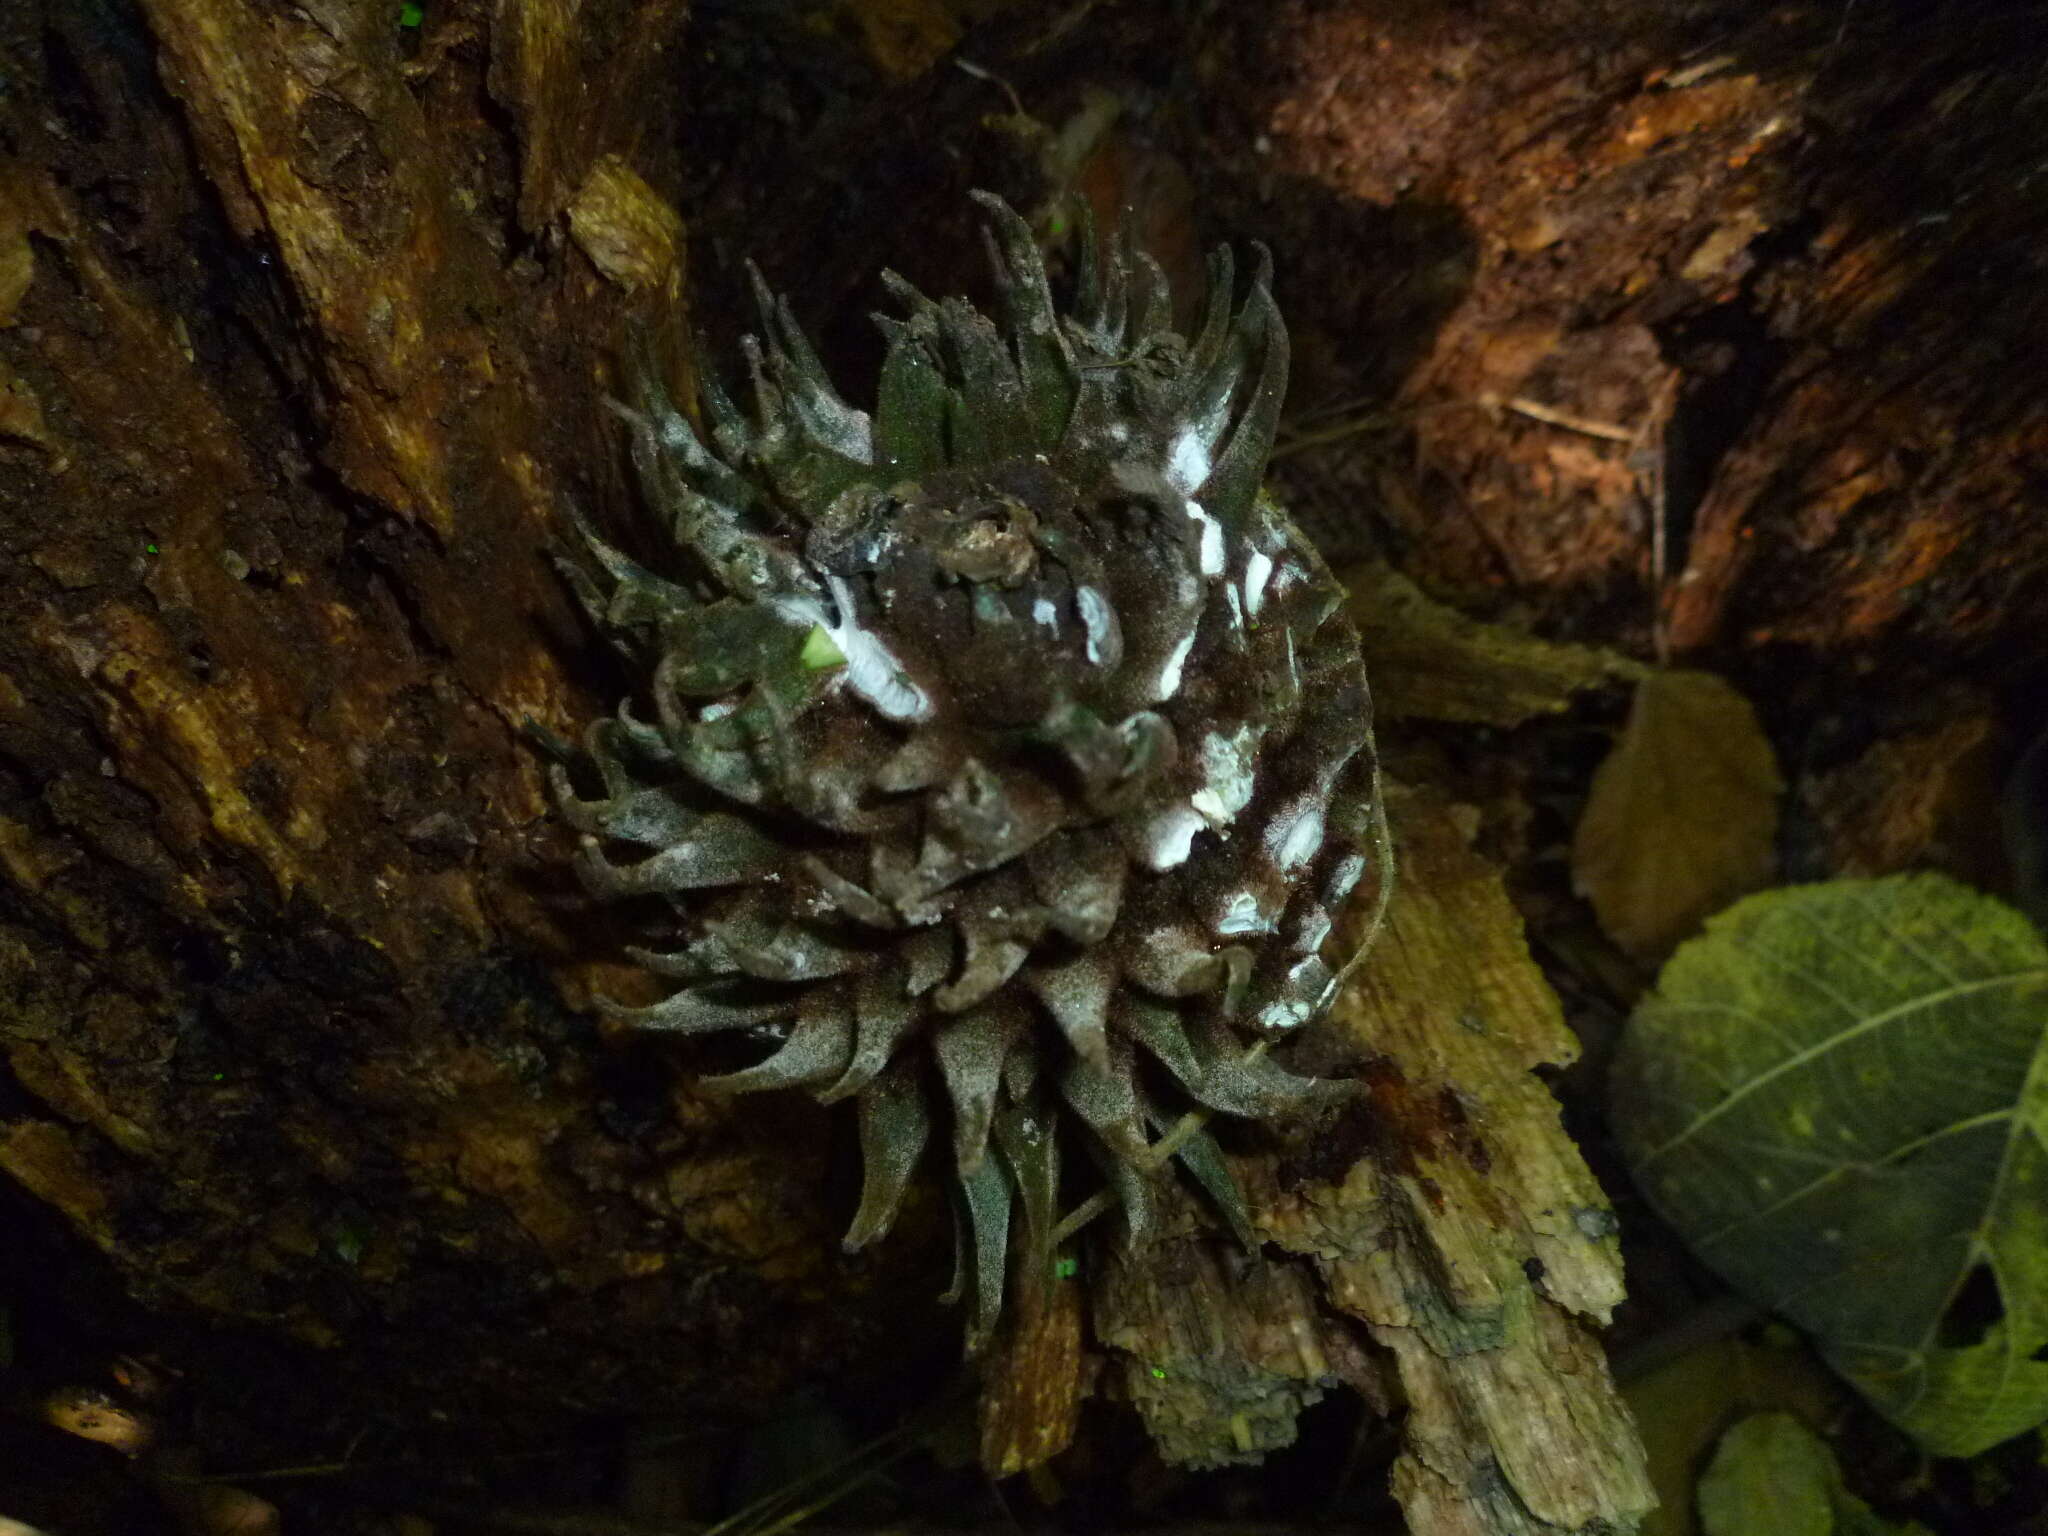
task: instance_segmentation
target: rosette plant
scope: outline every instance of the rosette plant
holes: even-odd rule
[[[1203,1115],[1281,1117],[1341,1087],[1286,1071],[1268,1050],[1319,1016],[1339,980],[1323,951],[1334,913],[1378,854],[1369,690],[1340,589],[1311,545],[1260,488],[1285,389],[1289,350],[1264,254],[1240,304],[1227,249],[1211,256],[1205,314],[1191,339],[1176,333],[1164,275],[1125,241],[1103,263],[1085,234],[1070,303],[1058,305],[1027,223],[998,199],[984,194],[1000,318],[887,278],[900,304],[868,411],[841,397],[784,303],[758,282],[762,335],[745,343],[751,409],[706,381],[693,427],[642,360],[622,411],[652,521],[638,561],[589,530],[568,575],[592,621],[623,655],[636,688],[552,768],[560,810],[582,835],[578,871],[594,896],[639,902],[649,934],[634,958],[676,985],[660,1003],[609,1011],[632,1028],[686,1036],[737,1030],[760,1044],[759,1062],[705,1082],[730,1093],[792,1088],[857,1105],[865,1189],[845,1242],[856,1249],[887,1232],[926,1149],[938,1143],[954,1191],[972,1343],[996,1320],[1008,1274],[1048,1274],[1067,1210],[1090,1182],[1114,1195],[1127,1236],[1146,1231],[1157,1181],[1183,1169],[1246,1231],[1235,1189]]]

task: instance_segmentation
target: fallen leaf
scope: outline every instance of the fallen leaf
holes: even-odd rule
[[[1348,612],[1359,630],[1373,688],[1375,716],[1383,720],[1412,718],[1512,728],[1536,717],[1565,710],[1583,690],[1643,676],[1648,669],[1619,653],[1583,646],[1555,644],[1509,626],[1481,623],[1427,597],[1408,579],[1384,564],[1366,563],[1344,572]]]
[[[1824,841],[1827,870],[1838,876],[1874,877],[1933,867],[1971,884],[1991,886],[2003,876],[1999,820],[1999,775],[2008,745],[2001,737],[1998,704],[1989,691],[1957,686],[1922,700],[1936,725],[1888,730],[1858,757],[1832,770],[1800,775],[1799,796]]]
[[[1941,875],[1923,874],[1768,891],[1738,903],[1677,952],[1629,1023],[1614,1065],[1609,1115],[1637,1185],[1698,1256],[1739,1291],[1809,1330],[1826,1361],[1897,1425],[1937,1455],[1972,1455],[2048,1419],[2048,1017],[2048,943],[2019,913]]]
[[[157,1432],[152,1421],[115,1401],[105,1390],[86,1387],[66,1387],[51,1394],[43,1403],[43,1421],[68,1433],[109,1446],[124,1455],[133,1458],[149,1448]]]
[[[1774,869],[1778,797],[1785,785],[1750,702],[1713,673],[1657,670],[1642,678],[1622,737],[1597,771],[1572,844],[1574,887],[1591,901],[1602,927],[1622,949],[1640,956],[1660,955],[1697,926],[1707,914],[1769,881]]]
[[[1701,1527],[1707,1536],[1927,1536],[1917,1521],[1902,1526],[1883,1520],[1844,1487],[1840,1467],[1828,1444],[1794,1414],[1764,1411],[1742,1420],[1726,1431],[1696,1491]]]
[[[1736,1423],[1723,1435],[1713,1460],[1698,1484],[1697,1501],[1701,1527],[1707,1536],[1831,1536],[1836,1524],[1831,1489],[1840,1476],[1829,1450],[1794,1415],[1762,1412]]]
[[[0,436],[16,439],[47,449],[52,446],[39,400],[33,389],[4,363],[0,361]]]
[[[1788,1338],[1781,1344],[1754,1342],[1729,1334],[1696,1347],[1624,1385],[1624,1395],[1641,1431],[1660,1505],[1643,1521],[1642,1536],[1691,1536],[1698,1530],[1693,1493],[1700,1472],[1720,1435],[1737,1419],[1761,1411],[1789,1409],[1809,1422],[1828,1423],[1848,1400],[1844,1384],[1788,1329],[1778,1328]]]
[[[893,80],[908,80],[925,72],[956,46],[962,34],[961,18],[954,13],[959,8],[942,0],[842,0],[839,10],[857,26],[872,62]]]
[[[27,293],[34,276],[34,258],[25,223],[13,216],[4,201],[0,201],[0,327],[12,326],[20,302]]]
[[[685,233],[680,217],[670,205],[617,155],[607,155],[596,163],[568,207],[569,229],[576,243],[606,277],[628,289],[670,291],[677,285],[684,257]]]

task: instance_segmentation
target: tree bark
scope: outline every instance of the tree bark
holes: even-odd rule
[[[89,1239],[148,1304],[288,1338],[411,1409],[758,1405],[808,1360],[849,1358],[888,1335],[879,1298],[908,1243],[858,1265],[836,1258],[832,1143],[807,1117],[729,1116],[647,1052],[605,1051],[577,1006],[594,985],[624,991],[597,920],[574,914],[525,721],[571,731],[600,708],[547,553],[564,505],[620,496],[602,400],[625,326],[678,336],[684,239],[667,198],[680,146],[669,89],[683,6],[437,6],[422,36],[381,3],[256,8],[229,0],[165,0],[139,8],[25,4],[0,19],[7,99],[0,111],[0,494],[7,559],[0,577],[0,947],[7,1077],[0,1168]]]

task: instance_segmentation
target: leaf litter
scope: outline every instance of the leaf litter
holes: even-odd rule
[[[1707,914],[1768,883],[1774,872],[1779,796],[1785,787],[1773,751],[1750,702],[1723,679],[1697,670],[1650,671],[1639,683],[1626,727],[1596,774],[1572,843],[1573,886],[1592,903],[1601,926],[1620,948],[1641,958],[1657,958],[1697,927]]]
[[[1385,564],[1364,563],[1344,572],[1348,613],[1358,627],[1373,686],[1375,717],[1383,721],[1414,719],[1509,728],[1568,709],[1580,692],[1646,676],[1650,669],[1617,651],[1548,641],[1517,628],[1475,620],[1426,596],[1412,581]]]
[[[1610,1117],[1638,1186],[1692,1249],[1734,1287],[1810,1331],[1827,1360],[1887,1417],[1936,1455],[1970,1456],[2048,1419],[2048,993],[2048,943],[2019,913],[1942,875],[1922,874],[1779,889],[1740,901],[1677,952],[1631,1020],[1613,1069]]]
[[[1869,1506],[1846,1490],[1839,1464],[1826,1442],[1794,1414],[1764,1411],[1738,1421],[1723,1434],[1712,1461],[1700,1479],[1696,1496],[1704,1536],[1927,1536],[1925,1528],[1914,1522],[1901,1527],[1878,1517]]]

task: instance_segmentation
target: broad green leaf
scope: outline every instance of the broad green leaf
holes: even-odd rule
[[[1767,1331],[1782,1336],[1777,1342],[1751,1341],[1733,1333],[1686,1350],[1663,1365],[1639,1375],[1625,1370],[1624,1395],[1642,1434],[1660,1506],[1644,1518],[1641,1536],[1693,1536],[1698,1530],[1694,1492],[1701,1471],[1722,1433],[1736,1420],[1764,1411],[1792,1412],[1808,1423],[1828,1423],[1839,1414],[1851,1389],[1786,1327],[1778,1325]]]
[[[1696,1495],[1701,1529],[1708,1536],[1830,1536],[1836,1527],[1833,1492],[1840,1475],[1828,1447],[1793,1415],[1782,1413],[1758,1413],[1735,1423],[1721,1438],[1710,1466],[1701,1476]]]
[[[2048,1058],[2048,946],[2020,914],[1940,875],[1923,874],[1790,888],[1749,897],[1710,921],[1706,934],[1680,948],[1632,1019],[1615,1063],[1610,1115],[1638,1185],[1698,1254],[1738,1289],[1811,1331],[1826,1359],[1892,1420],[1938,1454],[1971,1455],[2048,1419]]]
[[[1738,1421],[1722,1436],[1711,1464],[1701,1477],[1696,1491],[1700,1525],[1706,1536],[1912,1536],[1925,1530],[1916,1523],[1901,1527],[1879,1517],[1862,1501],[1845,1490],[1837,1460],[1828,1445],[1796,1416],[1780,1412],[1765,1412]]]

